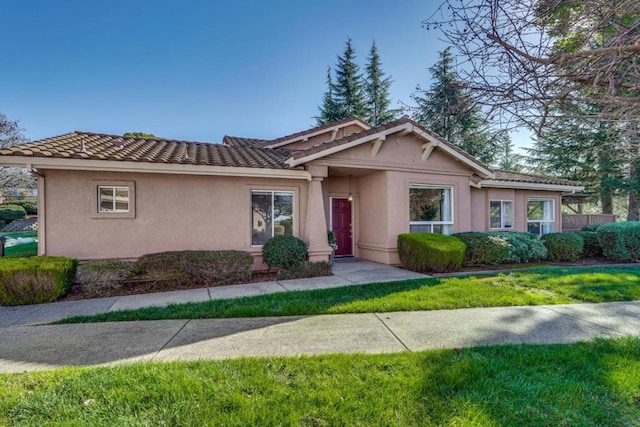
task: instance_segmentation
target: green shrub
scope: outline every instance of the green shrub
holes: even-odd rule
[[[82,290],[86,297],[95,298],[110,296],[114,290],[121,289],[124,283],[123,280],[129,276],[132,264],[128,262],[113,260],[97,260],[80,263],[78,267],[78,272],[77,277],[82,286]]]
[[[397,246],[400,259],[403,266],[410,270],[420,272],[446,272],[459,270],[465,257],[465,251],[466,245],[459,239],[455,237],[429,233],[408,233],[399,235],[397,241]]]
[[[33,257],[29,258],[0,258],[0,305],[13,305],[36,304],[54,301],[65,294],[74,282],[78,260],[59,257]]]
[[[583,238],[584,245],[583,248],[583,252],[582,256],[588,258],[598,257],[602,256],[602,249],[600,245],[595,231],[581,231],[577,233]]]
[[[636,261],[640,260],[640,222],[619,222],[615,223],[610,223],[600,226],[596,232],[599,243],[602,249],[603,255],[608,258],[620,261]]]
[[[582,255],[584,247],[584,241],[582,237],[575,233],[550,233],[542,236],[541,239],[547,249],[547,259],[551,261],[576,261]]]
[[[481,265],[496,265],[504,261],[508,257],[509,244],[505,238],[487,233],[483,232],[466,232],[453,235],[466,244],[466,250],[464,264],[468,266]]]
[[[130,271],[131,275],[149,279],[156,279],[160,283],[170,283],[181,286],[193,286],[204,285],[217,286],[229,284],[246,282],[251,279],[254,257],[245,252],[229,250],[230,251],[178,251],[157,253],[144,255],[135,262]]]
[[[580,231],[585,231],[594,232],[598,230],[598,228],[602,225],[598,224],[593,224],[595,225],[587,225],[582,227]]]
[[[264,243],[262,251],[263,259],[264,263],[270,268],[280,267],[286,270],[299,265],[303,264],[307,257],[307,246],[303,241],[291,235],[280,235],[269,239]]]
[[[287,270],[280,271],[277,275],[276,280],[285,280],[307,278],[329,276],[332,274],[331,264],[325,261],[321,261],[317,262],[306,262],[293,267]]]
[[[26,216],[26,210],[21,206],[13,204],[9,204],[7,205],[0,205],[0,219],[8,223],[14,220],[19,219],[24,219]]]
[[[521,263],[536,262],[546,258],[547,254],[547,250],[539,238],[534,234],[522,232],[465,232],[453,234],[467,245],[464,265],[495,265],[509,263]]]
[[[8,202],[4,203],[0,206],[15,205],[23,207],[25,210],[27,215],[37,215],[37,203],[33,201],[23,200],[15,200]]]
[[[0,220],[0,231],[6,226],[6,222],[4,220]]]

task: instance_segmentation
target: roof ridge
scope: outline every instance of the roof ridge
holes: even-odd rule
[[[223,144],[219,142],[197,141],[185,140],[169,138],[161,137],[154,137],[156,138],[146,137],[131,136],[119,135],[106,133],[83,131],[76,130],[69,133],[99,136],[113,138],[130,139],[150,141],[165,142],[183,143],[194,144],[206,144],[208,145],[213,144],[222,146]],[[68,134],[63,134],[63,136]]]
[[[306,134],[315,132],[319,131],[323,129],[328,129],[335,126],[352,121],[359,121],[368,126],[373,127],[370,123],[356,115],[355,115],[336,121],[317,126],[301,131],[296,132],[277,138],[269,140],[265,140],[265,145],[271,145],[280,142],[299,137]]]

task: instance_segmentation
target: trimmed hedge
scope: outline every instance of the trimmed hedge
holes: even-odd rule
[[[26,210],[22,206],[14,204],[9,204],[7,205],[0,205],[0,219],[8,223],[14,220],[19,219],[24,219],[26,216]]]
[[[582,227],[580,231],[583,231],[596,232],[601,225],[600,224],[597,224],[593,225],[587,225]]]
[[[59,257],[32,257],[28,258],[0,258],[0,305],[14,305],[35,304],[55,301],[66,293],[74,282],[78,260]]]
[[[124,284],[123,279],[129,277],[133,263],[116,260],[93,260],[80,263],[78,267],[77,277],[82,286],[82,290],[85,295],[90,298],[95,298],[111,296],[112,291],[122,288]]]
[[[420,272],[446,272],[459,270],[464,259],[466,246],[461,240],[455,237],[438,234],[426,233],[409,233],[405,234],[400,234],[397,239],[397,246],[400,259],[403,266],[410,270]]]
[[[174,251],[143,255],[135,262],[130,271],[132,276],[142,276],[146,279],[157,278],[159,282],[170,282],[175,285],[184,286],[206,285],[217,286],[234,283],[250,281],[252,274],[254,260],[253,256],[246,252],[227,250],[225,251]]]
[[[539,237],[531,233],[521,232],[465,232],[452,235],[465,243],[467,247],[464,264],[469,266],[478,265],[495,265],[507,263],[521,263],[536,262],[545,259],[547,255],[547,250]]]
[[[21,200],[13,200],[15,201],[10,201],[2,204],[2,206],[13,205],[22,206],[25,210],[27,215],[37,215],[37,203],[33,201]]]
[[[602,256],[602,249],[600,245],[595,231],[581,231],[577,233],[583,238],[584,243],[582,256],[588,258],[598,257]]]
[[[280,271],[277,275],[276,280],[285,280],[307,278],[329,276],[332,274],[332,269],[331,264],[325,261],[320,261],[318,262],[306,262],[304,263],[286,270]]]
[[[619,222],[615,223],[610,223],[600,226],[596,232],[599,244],[605,257],[620,261],[636,261],[640,260],[640,222]]]
[[[270,269],[280,267],[286,270],[302,265],[307,258],[308,250],[305,242],[291,235],[280,235],[269,239],[265,242],[262,249],[263,261]]]
[[[551,261],[576,261],[582,255],[584,247],[584,241],[582,237],[575,233],[550,233],[542,236],[541,239],[547,249],[547,259]]]

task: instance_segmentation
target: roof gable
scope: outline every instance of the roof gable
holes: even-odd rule
[[[433,150],[437,148],[465,165],[483,177],[494,178],[493,170],[467,153],[405,116],[400,119],[339,139],[325,142],[303,150],[295,151],[287,163],[293,167],[366,143],[373,143],[372,152],[380,148],[385,141],[387,136],[398,133],[403,136],[411,133],[421,138],[425,142],[422,146],[423,152],[422,158],[426,162]]]

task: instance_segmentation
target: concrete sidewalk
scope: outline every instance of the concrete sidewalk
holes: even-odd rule
[[[291,356],[305,354],[344,353],[384,353],[511,343],[570,343],[602,337],[606,338],[640,334],[640,302],[467,309],[434,311],[233,319],[179,320],[29,326],[11,326],[0,329],[0,373],[18,372],[53,368],[68,365],[89,366],[140,361],[200,360],[250,356]]]
[[[136,309],[153,306],[164,306],[175,303],[184,303],[252,296],[291,291],[321,289],[350,286],[374,282],[385,282],[430,277],[425,275],[402,269],[359,259],[352,258],[336,262],[333,268],[333,276],[226,286],[175,291],[61,302],[15,307],[0,307],[0,328],[11,326],[54,322],[69,317],[83,315],[93,315],[107,312]]]

